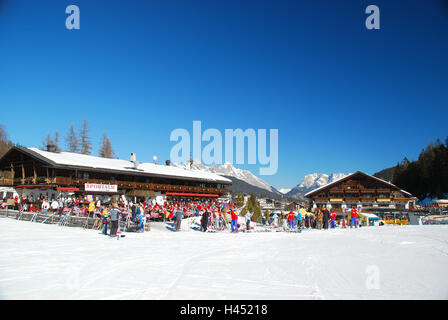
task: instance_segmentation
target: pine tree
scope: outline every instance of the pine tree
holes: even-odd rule
[[[269,221],[270,217],[270,213],[269,209],[266,209],[264,213],[264,215],[266,222]]]
[[[88,124],[87,120],[84,120],[83,122],[83,126],[80,132],[81,142],[81,149],[79,153],[88,155],[91,154],[91,150],[92,148],[89,137],[88,136]]]
[[[238,194],[235,199],[235,202],[236,206],[241,208],[244,204],[244,198],[242,194]]]
[[[402,163],[397,164],[394,171],[392,182],[401,188],[409,192],[422,200],[428,197],[432,198],[436,197],[440,198],[444,198],[448,192],[448,137],[443,144],[438,138],[435,142],[430,142],[425,149],[422,150],[417,161],[410,161],[405,158]]]
[[[80,149],[79,148],[79,141],[77,137],[77,135],[74,128],[74,124],[72,123],[70,126],[69,131],[68,131],[65,139],[66,143],[67,151],[72,152],[78,153]]]
[[[106,133],[104,133],[103,136],[102,146],[100,150],[99,151],[99,155],[100,157],[109,158],[113,158],[115,157],[110,140]]]

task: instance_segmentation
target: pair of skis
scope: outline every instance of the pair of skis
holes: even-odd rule
[[[58,223],[58,226],[67,226],[69,222],[71,216],[72,210],[73,209],[71,209],[67,211],[65,215],[64,214]]]
[[[49,219],[56,215],[54,212],[52,215],[50,215],[41,222],[43,224]]]
[[[22,210],[24,209],[20,210],[16,216],[16,219],[19,220],[22,218],[24,210]]]

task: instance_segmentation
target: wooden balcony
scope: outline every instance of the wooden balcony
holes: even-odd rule
[[[14,184],[14,180],[9,178],[0,178],[0,185],[12,186]]]
[[[177,192],[211,194],[224,194],[229,192],[229,190],[224,188],[203,187],[195,186],[159,184],[129,181],[117,181],[97,179],[82,179],[66,177],[37,177],[35,178],[16,178],[14,179],[0,178],[0,185],[18,185],[31,184],[29,185],[44,184],[62,186],[71,186],[82,187],[85,183],[104,184],[116,184],[121,189],[130,189],[143,190],[160,191]]]
[[[351,202],[349,203],[357,202],[361,201],[362,198],[358,197],[346,197],[345,200],[345,202]]]

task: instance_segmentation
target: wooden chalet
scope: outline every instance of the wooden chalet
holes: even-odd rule
[[[20,146],[14,146],[0,160],[0,170],[8,172],[9,177],[0,179],[0,186],[7,186],[14,187],[19,194],[34,192],[34,198],[40,194],[46,195],[64,192],[69,192],[79,199],[84,199],[86,195],[92,195],[97,199],[103,199],[116,200],[123,196],[128,197],[131,201],[161,197],[165,199],[212,199],[227,195],[229,191],[227,188],[232,182],[228,179],[215,174],[194,170],[188,170],[178,167],[148,163],[140,163],[136,161],[103,158],[94,156],[68,152],[59,152],[45,151],[35,148],[28,148]]]
[[[415,199],[409,192],[403,190],[391,183],[373,176],[358,171],[341,179],[316,189],[306,194],[305,197],[313,201],[313,206],[321,208],[323,205],[333,208],[337,214],[343,212],[345,208],[357,207],[368,208],[400,208],[404,209],[414,205]]]

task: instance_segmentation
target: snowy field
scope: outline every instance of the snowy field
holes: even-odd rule
[[[191,230],[184,224],[184,232],[168,232],[162,223],[152,225],[152,231],[141,234],[129,233],[119,240],[109,238],[95,231],[0,218],[0,299],[7,299],[448,299],[448,226],[401,226],[367,227],[356,230],[340,229],[323,231],[306,230],[300,234],[280,232],[230,233],[203,233]]]

